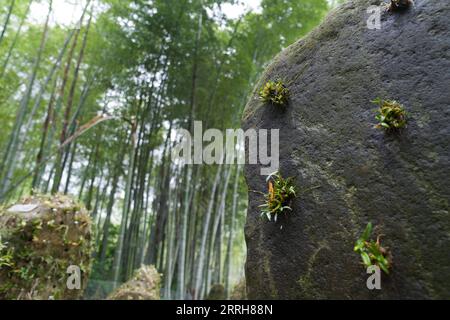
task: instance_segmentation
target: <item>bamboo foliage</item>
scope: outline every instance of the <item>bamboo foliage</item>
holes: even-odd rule
[[[19,146],[20,134],[27,110],[29,102],[31,98],[32,91],[35,80],[36,80],[37,72],[41,62],[42,56],[47,38],[48,27],[51,11],[52,13],[52,1],[49,1],[48,11],[37,55],[31,72],[29,76],[25,92],[22,99],[21,98],[20,106],[17,112],[16,119],[8,144],[1,167],[2,178],[0,188],[0,201],[3,197],[4,189],[8,188],[14,170],[14,166]]]
[[[3,26],[2,30],[0,34],[0,45],[4,37],[7,30],[11,15],[15,5],[15,0],[11,0],[8,10],[6,18],[4,23]]]

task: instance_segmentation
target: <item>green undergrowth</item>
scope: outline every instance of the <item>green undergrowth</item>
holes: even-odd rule
[[[37,195],[24,199],[13,206],[0,208],[0,299],[76,299],[80,297],[83,290],[69,290],[66,285],[68,277],[67,270],[68,266],[78,266],[81,272],[81,284],[83,288],[90,270],[91,240],[91,220],[85,208],[68,196],[58,195],[53,196]]]

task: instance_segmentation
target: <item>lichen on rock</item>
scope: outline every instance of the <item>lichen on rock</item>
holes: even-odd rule
[[[108,298],[108,300],[160,300],[160,294],[161,276],[158,272],[155,267],[151,265],[152,266],[144,266],[137,270],[134,275],[132,279],[122,285],[113,292]]]
[[[36,195],[24,199],[14,205],[0,208],[0,299],[34,299],[38,300],[57,299],[77,299],[81,297],[87,281],[90,269],[91,241],[91,220],[84,206],[70,197],[62,195],[47,196],[43,195]],[[80,289],[71,289],[66,285],[70,276],[67,271],[70,266],[76,266],[80,271]]]

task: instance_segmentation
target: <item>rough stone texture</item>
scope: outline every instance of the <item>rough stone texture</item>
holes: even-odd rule
[[[82,296],[90,272],[91,244],[91,221],[88,213],[83,206],[69,197],[61,195],[49,196],[38,195],[27,198],[12,206],[0,208],[0,299],[31,299],[35,300],[62,299],[77,299]],[[68,266],[78,266],[81,272],[80,284],[82,288],[70,290],[67,285],[69,278],[74,272],[68,273]],[[68,283],[74,284],[75,280]]]
[[[292,45],[276,57],[263,76],[245,110],[243,128],[280,128],[280,171],[285,177],[294,176],[300,189],[317,186],[321,188],[300,194],[293,204],[294,211],[274,224],[260,218],[258,206],[262,200],[259,194],[250,192],[246,232],[248,251],[246,267],[247,290],[250,299],[261,298],[297,299],[312,298],[355,299],[389,299],[450,298],[450,76],[450,2],[446,0],[416,0],[414,7],[402,13],[382,12],[382,30],[370,30],[366,28],[367,7],[381,1],[354,0],[348,2],[332,12],[320,26],[305,38]],[[354,243],[364,229],[368,221],[372,221],[383,235],[381,244],[390,248],[393,256],[392,275],[382,277],[382,290],[369,291],[366,286],[367,275],[357,254],[352,251]],[[407,108],[409,119],[408,127],[399,134],[389,134],[374,128],[376,106],[370,102],[377,97],[398,100]],[[268,79],[282,78],[292,92],[286,111],[261,103],[257,91]],[[266,192],[265,177],[259,175],[260,166],[246,166],[248,189]]]
[[[144,266],[137,270],[133,278],[115,290],[108,298],[108,300],[160,300],[160,290],[161,276],[153,265],[149,266]]]

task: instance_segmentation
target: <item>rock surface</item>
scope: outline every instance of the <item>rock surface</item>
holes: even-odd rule
[[[290,46],[276,57],[260,81],[244,112],[243,129],[280,129],[280,171],[285,177],[294,176],[299,189],[320,188],[301,193],[293,203],[293,212],[274,223],[260,218],[258,206],[263,201],[258,193],[250,193],[246,229],[247,253],[246,274],[248,298],[302,299],[306,298],[361,299],[419,299],[450,298],[450,71],[450,2],[446,0],[415,0],[415,6],[404,12],[390,12],[382,9],[381,30],[368,30],[368,5],[379,5],[380,1],[350,0],[332,12],[321,25],[305,38]],[[377,226],[383,246],[389,247],[393,257],[392,273],[388,276],[382,275],[382,289],[370,291],[366,288],[367,275],[359,256],[353,252],[353,245],[370,220]],[[371,101],[377,98],[398,100],[408,111],[408,127],[395,135],[374,128],[376,107]],[[290,104],[284,110],[262,103],[258,97],[258,91],[266,81],[281,78],[290,89]],[[249,190],[267,192],[265,177],[259,175],[260,166],[250,165],[245,168]]]
[[[91,221],[88,213],[83,206],[69,197],[60,195],[50,196],[39,195],[27,198],[15,205],[0,209],[0,299],[31,299],[35,300],[62,299],[77,299],[82,296],[90,271],[91,242]],[[70,275],[79,276],[78,281]],[[75,265],[77,269],[70,267]],[[71,288],[67,285],[69,281]]]
[[[161,277],[154,266],[144,266],[137,270],[133,278],[115,290],[108,298],[108,300],[160,300],[160,289]]]

